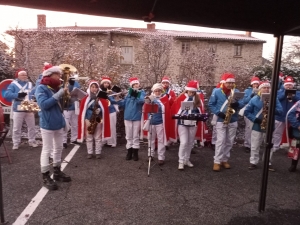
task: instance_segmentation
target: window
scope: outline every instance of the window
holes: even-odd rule
[[[234,45],[234,56],[237,57],[241,57],[242,55],[242,45]]]
[[[185,53],[190,50],[190,42],[182,42],[182,53]]]
[[[207,50],[211,53],[216,53],[216,46],[217,48],[216,44],[211,44],[213,43],[209,44],[209,49]]]
[[[122,56],[120,62],[122,64],[132,64],[133,62],[133,47],[131,46],[121,46],[122,54]]]

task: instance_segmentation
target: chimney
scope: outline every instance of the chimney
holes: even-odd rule
[[[40,29],[46,28],[46,15],[37,15],[37,28]]]
[[[148,23],[147,25],[147,29],[150,30],[155,30],[155,23]]]
[[[251,31],[246,31],[245,36],[250,37],[251,37]]]

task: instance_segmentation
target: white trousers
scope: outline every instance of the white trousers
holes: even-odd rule
[[[107,140],[107,144],[112,146],[116,146],[117,144],[116,126],[117,118],[116,112],[114,112],[109,114],[110,116],[110,126],[111,134],[111,138]]]
[[[275,120],[275,128],[273,132],[272,140],[273,146],[272,150],[275,152],[278,150],[279,150],[282,139],[282,137],[284,132],[285,126],[285,124],[286,123]]]
[[[21,142],[21,132],[24,119],[27,125],[28,133],[28,138],[29,142],[34,142],[35,140],[36,133],[35,128],[35,122],[34,113],[30,112],[13,112],[13,132],[12,136],[13,144],[15,145],[19,145]]]
[[[96,128],[94,134],[89,134],[86,128],[86,139],[87,153],[89,154],[93,154],[93,142],[95,139],[95,154],[101,154],[102,148],[102,142],[101,144],[102,136],[102,123],[99,123]],[[87,123],[86,126],[87,127],[88,127]]]
[[[215,145],[216,143],[217,137],[216,130],[216,126],[213,126],[212,135],[212,137],[211,144]]]
[[[216,127],[217,139],[215,147],[215,150],[214,163],[219,164],[221,164],[221,162],[227,162],[230,157],[230,151],[233,145],[236,134],[237,126],[237,122],[229,123],[225,128],[223,122],[217,122]]]
[[[50,170],[49,165],[49,157],[52,150],[53,150],[53,165],[54,167],[62,165],[61,164],[61,156],[63,148],[63,135],[64,131],[63,128],[58,130],[48,130],[41,128],[41,132],[42,140],[43,144],[42,149],[40,161],[41,165],[41,172],[44,173]]]
[[[259,153],[261,145],[265,138],[265,133],[260,132],[253,130],[252,129],[251,136],[251,142],[252,140],[251,146],[251,150],[250,163],[253,164],[257,165],[259,161]],[[271,161],[273,153],[273,149],[271,149],[270,156],[269,166],[270,164],[271,166]]]
[[[141,123],[140,119],[139,121],[132,121],[124,120],[125,125],[126,139],[127,140],[126,147],[128,149],[132,148],[139,149],[140,145],[139,139],[140,133]]]
[[[66,122],[70,124],[71,133],[71,137],[70,141],[73,142],[77,140],[78,132],[78,115],[75,114],[75,110],[64,110],[64,115]],[[67,130],[64,134],[63,143],[67,143],[67,136],[68,132]]]
[[[150,153],[153,158],[155,155],[155,141],[157,137],[157,146],[158,160],[165,160],[165,151],[166,151],[164,143],[164,128],[163,124],[158,124],[160,125],[150,125],[149,131],[148,134],[148,149],[152,149]],[[149,151],[148,154],[149,156]]]
[[[178,125],[178,135],[180,140],[179,153],[178,152],[179,159],[179,163],[184,163],[188,161],[189,161],[192,148],[193,148],[194,144],[195,135],[197,130],[197,126],[190,127],[182,125]]]
[[[249,120],[246,116],[244,116],[245,126],[245,131],[244,146],[250,148],[251,148],[251,135],[253,124],[253,122]]]

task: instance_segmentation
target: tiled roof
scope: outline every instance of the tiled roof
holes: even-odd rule
[[[83,33],[108,33],[108,32],[124,34],[141,35],[146,35],[144,34],[152,35],[156,34],[157,35],[165,35],[174,37],[179,38],[191,38],[202,39],[223,40],[230,40],[246,42],[250,42],[265,43],[265,41],[260,39],[255,38],[240,34],[236,34],[214,33],[194,32],[188,31],[163,30],[157,29],[152,30],[144,28],[135,28],[113,27],[87,27],[73,26],[71,27],[56,27],[55,29],[62,31],[74,32]],[[38,29],[25,29],[28,31],[35,31]]]

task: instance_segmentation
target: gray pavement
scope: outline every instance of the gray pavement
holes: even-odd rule
[[[248,171],[249,155],[238,147],[233,148],[230,162],[233,169],[222,171],[218,173],[212,171],[213,161],[213,151],[209,148],[196,148],[196,154],[191,155],[191,160],[194,164],[195,168],[186,168],[183,172],[177,169],[178,144],[170,147],[166,154],[166,164],[161,167],[155,165],[151,170],[150,178],[147,174],[147,145],[142,145],[140,152],[140,161],[125,161],[126,150],[123,143],[116,148],[104,147],[102,159],[86,159],[86,147],[82,145],[64,171],[73,178],[71,183],[59,183],[59,190],[49,192],[30,218],[27,224],[37,225],[44,224],[75,224],[177,224],[202,224],[206,225],[223,224],[237,225],[244,224],[300,224],[300,172],[291,173],[286,170],[291,163],[282,149],[274,155],[273,164],[277,172],[269,172],[269,180],[266,212],[258,214],[258,205],[260,185],[262,173],[262,162],[260,162],[258,169],[253,171]],[[18,150],[10,150],[13,164],[9,164],[7,158],[1,158],[2,168],[5,217],[9,224],[13,223],[40,189],[42,182],[40,171],[39,162],[41,147],[31,148],[25,144]],[[64,150],[63,156],[67,155],[74,145],[69,145],[68,149]],[[8,140],[5,145],[10,149],[12,145]]]

